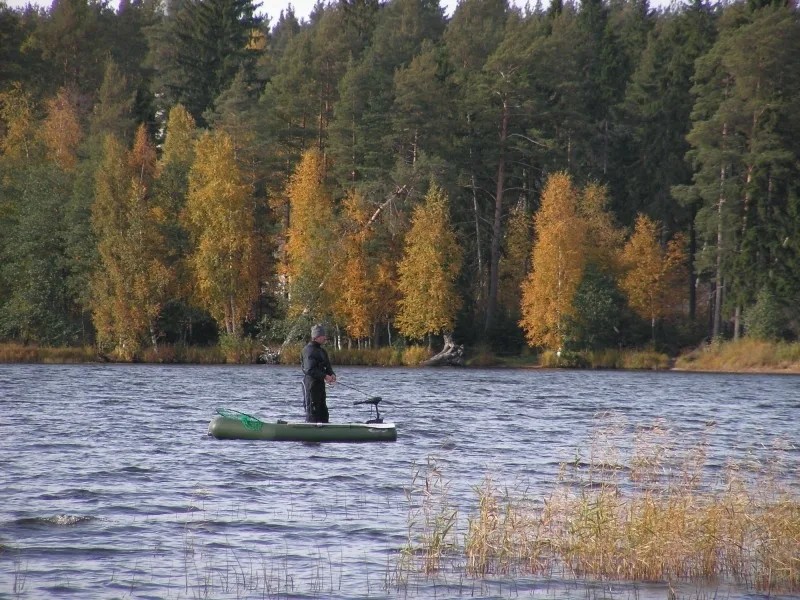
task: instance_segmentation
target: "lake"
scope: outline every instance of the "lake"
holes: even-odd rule
[[[800,376],[510,369],[337,368],[340,383],[327,393],[332,421],[362,421],[369,418],[369,407],[352,405],[368,396],[382,396],[381,415],[398,425],[398,442],[375,444],[314,444],[216,440],[207,436],[207,425],[218,407],[232,408],[265,419],[302,420],[299,369],[278,366],[0,365],[0,598],[439,598],[668,598],[669,588],[664,582],[630,583],[586,580],[572,577],[499,576],[477,579],[446,571],[433,578],[414,577],[399,587],[393,574],[400,549],[408,542],[410,506],[406,496],[416,477],[432,461],[448,483],[448,500],[458,507],[462,524],[475,506],[475,489],[489,472],[496,484],[525,488],[532,495],[555,484],[561,464],[585,453],[598,422],[611,418],[622,430],[622,447],[636,428],[662,425],[679,444],[695,444],[709,428],[707,470],[769,451],[774,440],[783,444],[783,470],[789,485],[797,484],[800,461]],[[760,598],[759,594],[735,584],[683,582],[675,588],[680,597]]]

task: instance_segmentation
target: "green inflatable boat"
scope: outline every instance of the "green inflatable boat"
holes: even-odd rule
[[[373,398],[355,404],[374,404],[378,416],[365,423],[315,423],[282,421],[268,422],[235,410],[220,408],[209,424],[208,434],[219,440],[243,439],[250,440],[309,442],[387,442],[396,441],[397,437],[395,423],[384,423],[377,412],[377,404],[381,398]]]

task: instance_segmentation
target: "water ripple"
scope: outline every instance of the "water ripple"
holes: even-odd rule
[[[15,588],[15,597],[34,600],[60,597],[219,598],[260,597],[362,599],[397,595],[385,586],[393,560],[408,541],[409,497],[415,477],[432,459],[450,483],[449,498],[465,516],[475,505],[474,490],[488,474],[498,486],[521,487],[534,498],[554,482],[564,461],[585,467],[591,431],[607,421],[617,426],[619,451],[629,450],[635,435],[656,435],[665,427],[678,442],[695,443],[712,426],[706,469],[722,471],[729,461],[769,455],[774,442],[782,448],[786,472],[796,475],[800,461],[800,438],[796,426],[798,377],[706,374],[597,372],[535,370],[337,369],[340,380],[383,398],[381,414],[399,425],[396,444],[339,445],[217,441],[206,435],[208,421],[218,407],[232,408],[270,420],[302,418],[298,372],[295,368],[242,366],[70,365],[0,365],[0,398],[15,409],[0,416],[0,532],[0,596]],[[554,578],[467,580],[455,575],[450,581],[417,584],[400,596],[417,598],[598,597],[664,599],[669,591],[663,584],[602,583]],[[337,385],[328,392],[333,421],[364,421],[370,413],[352,403],[364,395]],[[736,600],[759,597],[742,588],[723,588],[722,596]],[[688,589],[687,596],[708,596],[708,591]]]

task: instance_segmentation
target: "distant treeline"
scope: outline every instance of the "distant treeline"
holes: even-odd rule
[[[123,0],[116,11],[98,0],[56,0],[49,10],[10,8],[0,0],[0,340],[58,346],[92,344],[125,360],[165,343],[236,345],[247,338],[271,345],[308,336],[308,324],[325,321],[343,346],[366,348],[438,337],[514,353],[525,347],[567,352],[652,345],[666,351],[720,337],[797,338],[800,331],[800,22],[794,2],[757,0],[720,5],[699,0],[665,10],[650,9],[647,0],[583,0],[517,10],[503,0],[462,0],[448,19],[437,0],[341,0],[318,5],[306,22],[287,10],[274,20],[249,0]]]

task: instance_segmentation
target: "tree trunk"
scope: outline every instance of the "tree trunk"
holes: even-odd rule
[[[718,204],[717,242],[716,253],[715,296],[712,338],[716,338],[720,335],[721,321],[722,293],[722,266],[723,244],[723,208],[726,201],[725,195],[726,169],[724,163],[720,168],[720,188]],[[727,123],[724,123],[722,133],[722,145],[725,146],[725,142],[727,135]]]
[[[423,366],[464,366],[464,346],[455,344],[451,333],[444,333],[444,346],[442,350],[434,356],[420,364]]]
[[[499,272],[500,249],[502,233],[502,213],[504,189],[505,167],[505,148],[509,119],[509,107],[507,98],[503,98],[500,129],[500,146],[498,160],[494,216],[492,234],[489,273],[490,278],[486,317],[485,330],[490,331],[493,325],[497,304],[499,284]]]

